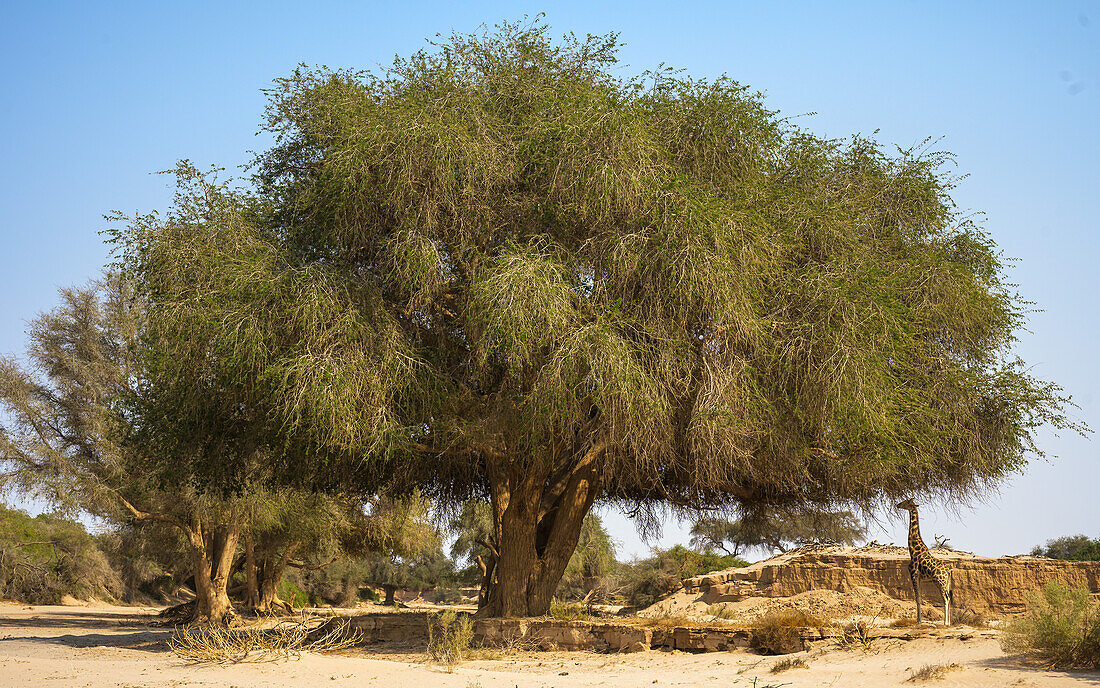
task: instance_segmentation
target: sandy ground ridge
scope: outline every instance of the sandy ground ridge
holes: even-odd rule
[[[960,664],[943,678],[922,685],[982,687],[1031,686],[1100,686],[1100,672],[1052,672],[1030,667],[1002,653],[994,631],[979,631],[968,640],[929,638],[908,641],[885,639],[875,641],[870,651],[830,648],[796,654],[810,666],[774,674],[769,672],[782,658],[739,652],[701,654],[662,652],[610,655],[581,652],[516,653],[499,660],[466,662],[450,672],[428,663],[414,649],[358,650],[339,655],[304,654],[298,659],[259,663],[197,664],[181,660],[165,648],[172,630],[148,624],[156,610],[121,607],[49,607],[0,604],[0,687],[53,686],[100,688],[137,688],[169,686],[218,686],[242,688],[285,686],[331,687],[394,686],[401,688],[540,688],[676,686],[724,687],[915,686],[907,680],[914,671],[928,664]]]

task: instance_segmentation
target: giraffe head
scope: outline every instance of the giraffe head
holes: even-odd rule
[[[902,509],[907,511],[912,512],[916,511],[917,505],[912,498],[909,498],[895,505],[896,509]]]

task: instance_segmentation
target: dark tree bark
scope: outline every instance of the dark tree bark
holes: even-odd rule
[[[491,471],[491,500],[494,514],[498,556],[493,573],[487,575],[488,592],[477,614],[489,617],[518,617],[547,615],[551,600],[578,542],[584,518],[591,509],[599,490],[599,477],[595,464],[604,447],[600,444],[591,448],[567,470],[556,472],[528,470]]]
[[[257,576],[253,535],[249,532],[243,539],[245,558],[244,568],[246,577],[246,588],[245,603],[247,607],[254,609],[259,605],[259,585]]]
[[[248,592],[248,606],[257,614],[288,613],[292,612],[292,606],[278,596],[278,586],[293,555],[300,545],[296,543],[284,546],[280,552],[278,543],[262,537],[255,541],[250,534],[245,540],[246,564]]]

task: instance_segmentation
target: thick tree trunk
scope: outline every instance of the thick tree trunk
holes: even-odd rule
[[[256,591],[254,601],[250,605],[255,612],[261,614],[288,613],[292,612],[292,605],[278,597],[278,588],[287,566],[298,546],[294,544],[286,546],[281,553],[277,551],[277,543],[266,542],[261,538],[258,547],[254,547],[252,557],[253,561],[251,577],[255,579]],[[246,546],[246,556],[248,551]]]
[[[496,538],[499,554],[486,598],[478,612],[479,616],[498,617],[542,616],[548,613],[551,601],[579,539],[582,524],[598,493],[598,473],[593,464],[603,446],[591,448],[570,470],[553,475],[532,470],[495,472],[491,476],[491,495],[496,526]]]
[[[273,575],[265,576],[260,579],[259,595],[259,599],[255,609],[258,613],[289,613],[293,612],[291,604],[286,601],[278,597],[278,585],[281,579],[281,573],[277,576]]]
[[[342,580],[342,587],[338,606],[348,608],[353,608],[357,607],[359,600],[359,586],[358,581],[354,576],[349,573],[344,576]]]
[[[240,534],[240,525],[221,526],[213,528],[204,527],[196,521],[188,531],[189,541],[193,564],[196,595],[194,621],[217,623],[228,623],[235,614],[227,592],[230,570]]]
[[[397,586],[386,584],[384,584],[383,587],[385,594],[384,604],[388,606],[392,606],[395,601],[394,597]]]
[[[258,577],[257,575],[253,533],[249,533],[243,538],[245,554],[246,596],[245,603],[247,607],[254,609],[259,605],[260,598]]]

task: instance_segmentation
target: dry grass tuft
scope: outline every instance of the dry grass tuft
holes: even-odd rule
[[[178,629],[168,643],[172,651],[179,657],[198,662],[266,662],[299,657],[302,652],[333,652],[349,648],[359,643],[363,637],[347,623],[335,625],[331,630],[318,637],[311,638],[311,634],[320,627],[311,616],[295,620],[278,622],[273,628],[241,628],[235,629],[213,626],[200,626]]]
[[[893,621],[890,625],[890,627],[895,628],[905,628],[918,626],[918,624],[914,618],[900,618]]]
[[[953,617],[952,626],[968,626],[978,628],[988,627],[989,623],[989,619],[982,614],[969,608],[953,612]]]
[[[911,674],[906,682],[919,682],[943,679],[949,672],[965,668],[957,663],[950,663],[952,664],[926,665]]]
[[[819,628],[829,625],[826,621],[818,617],[799,610],[788,610],[768,614],[760,619],[752,634],[750,645],[756,650],[765,654],[789,654],[804,649],[800,630],[808,627]]]
[[[794,669],[808,669],[809,665],[801,658],[792,658],[788,657],[780,660],[770,669],[771,673],[775,674]]]

